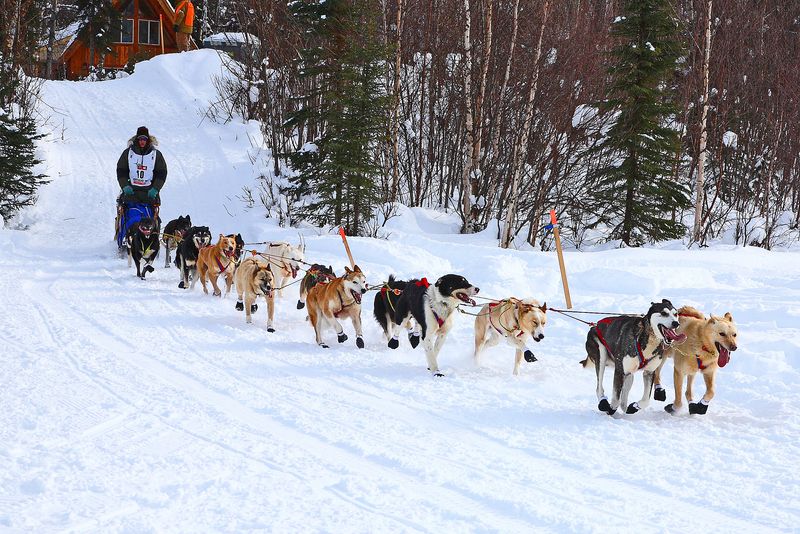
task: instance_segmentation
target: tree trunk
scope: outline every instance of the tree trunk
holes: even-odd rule
[[[53,51],[55,40],[55,29],[57,17],[57,4],[58,0],[52,0],[51,7],[52,11],[51,14],[51,18],[49,26],[47,50],[46,51],[46,73],[45,75],[47,79],[53,79]]]
[[[704,202],[704,173],[707,139],[707,120],[709,105],[709,69],[711,49],[711,25],[713,0],[708,0],[707,7],[704,46],[703,73],[703,90],[702,94],[703,102],[701,114],[699,149],[697,171],[695,186],[696,199],[695,204],[695,212],[693,234],[693,240],[698,243],[701,238],[702,209]]]
[[[395,57],[395,69],[393,83],[393,102],[391,132],[392,154],[392,183],[389,201],[394,202],[397,200],[400,176],[399,171],[399,127],[400,119],[399,115],[400,105],[400,92],[402,61],[402,38],[403,12],[404,0],[397,0],[396,26]]]
[[[537,90],[544,30],[549,12],[550,5],[549,0],[544,0],[542,7],[542,16],[537,43],[532,64],[532,73],[529,91],[524,114],[524,119],[522,131],[517,140],[514,152],[512,188],[500,243],[501,248],[508,248],[512,242],[514,232],[513,228],[516,215],[518,190],[523,171],[523,167],[527,158],[528,141],[533,118],[535,94]]]
[[[474,141],[474,112],[472,98],[472,54],[471,31],[471,15],[470,0],[464,0],[465,16],[464,41],[464,59],[465,127],[466,136],[464,148],[464,164],[462,172],[462,192],[461,205],[463,222],[462,233],[472,233],[472,205],[470,197],[471,191],[470,179],[472,171],[472,148]]]

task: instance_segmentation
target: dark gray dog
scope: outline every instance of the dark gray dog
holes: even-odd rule
[[[601,320],[589,330],[586,342],[587,358],[581,362],[585,368],[594,362],[597,378],[597,387],[598,409],[612,416],[620,405],[627,406],[626,413],[633,414],[648,406],[652,392],[655,372],[664,360],[665,347],[684,341],[686,336],[675,331],[678,326],[677,311],[669,300],[664,299],[659,303],[652,303],[644,317],[626,316],[607,317]],[[627,404],[634,375],[637,371],[643,371],[643,395],[640,401]],[[614,368],[613,394],[610,404],[604,394],[603,385],[603,376],[606,365]]]

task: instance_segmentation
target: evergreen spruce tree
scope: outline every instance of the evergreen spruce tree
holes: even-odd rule
[[[318,133],[302,148],[289,156],[292,166],[299,174],[292,181],[291,193],[305,203],[297,208],[297,214],[318,223],[342,226],[351,234],[363,234],[380,195],[374,179],[380,174],[376,159],[379,140],[385,134],[389,100],[384,89],[387,50],[378,36],[378,4],[376,0],[329,0],[318,2],[294,2],[291,7],[294,17],[305,29],[308,40],[298,64],[299,75],[308,81],[309,93],[298,99],[298,110],[290,116],[287,125]]]
[[[612,165],[598,170],[594,194],[604,212],[599,214],[599,221],[616,225],[610,235],[610,239],[620,239],[627,245],[637,246],[645,242],[676,238],[684,234],[685,229],[681,223],[671,219],[674,210],[689,207],[689,193],[687,188],[671,179],[679,142],[678,132],[668,124],[675,116],[671,83],[676,70],[676,61],[682,50],[678,37],[678,27],[671,14],[667,0],[624,0],[622,16],[615,20],[612,31],[618,42],[612,52],[613,63],[609,70],[611,81],[608,97],[603,105],[604,111],[618,113],[618,117],[598,149],[611,156]]]
[[[76,12],[76,19],[79,23],[77,36],[82,42],[86,43],[90,51],[89,64],[90,72],[95,71],[96,57],[100,57],[99,65],[101,71],[105,56],[113,50],[111,45],[119,39],[122,21],[119,9],[114,6],[113,0],[74,0]]]
[[[36,200],[35,193],[39,186],[46,183],[44,175],[34,173],[32,168],[40,162],[36,159],[34,142],[43,136],[36,133],[36,126],[34,121],[17,102],[19,86],[18,72],[7,64],[2,63],[3,58],[0,53],[0,218],[7,220],[22,208],[34,204]]]

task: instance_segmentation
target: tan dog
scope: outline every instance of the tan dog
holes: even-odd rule
[[[279,295],[283,296],[283,289],[287,284],[290,278],[295,279],[300,268],[300,264],[304,262],[305,245],[303,243],[293,246],[288,243],[282,242],[275,242],[268,245],[263,257],[272,265],[272,269],[275,277]]]
[[[679,346],[673,346],[666,352],[667,356],[672,356],[674,363],[674,382],[675,398],[674,403],[666,406],[665,411],[675,414],[683,407],[682,390],[684,377],[686,377],[686,389],[685,396],[689,404],[689,413],[703,415],[707,413],[708,404],[715,395],[715,375],[719,368],[724,366],[730,361],[730,353],[737,350],[737,328],[730,313],[726,313],[723,317],[712,316],[707,320],[703,313],[689,306],[684,306],[677,311],[680,325],[677,331],[687,336],[686,342]],[[693,402],[692,384],[697,372],[702,373],[707,391],[698,403]],[[660,366],[656,372],[655,383],[660,384]]]
[[[268,263],[251,258],[246,258],[237,268],[234,275],[238,298],[235,308],[240,311],[245,310],[247,324],[252,323],[251,314],[257,310],[256,298],[263,295],[268,304],[268,316],[267,331],[274,332],[272,324],[274,312],[274,276]]]
[[[521,300],[512,297],[501,301],[489,303],[483,306],[477,314],[475,322],[475,364],[479,365],[481,352],[486,347],[494,346],[503,338],[516,349],[516,354],[513,374],[518,376],[520,366],[523,356],[528,363],[537,361],[532,351],[527,347],[526,342],[529,335],[536,343],[544,339],[544,329],[546,322],[546,304],[540,306],[537,300]]]
[[[225,275],[226,285],[226,295],[228,294],[232,285],[235,267],[234,258],[236,246],[235,238],[220,234],[218,243],[216,245],[204,247],[198,251],[197,267],[197,271],[203,287],[204,293],[208,293],[205,279],[209,278],[214,289],[213,296],[221,296],[221,291],[217,284],[217,279],[220,274]],[[192,280],[192,288],[193,288],[197,278]]]
[[[322,333],[325,327],[333,327],[337,334],[338,342],[342,343],[348,339],[339,320],[343,318],[351,318],[356,334],[356,345],[360,348],[364,348],[361,320],[360,314],[362,297],[366,290],[366,278],[357,265],[352,270],[345,266],[345,275],[334,279],[328,283],[315,285],[309,291],[307,297],[308,314],[316,335],[316,341],[323,349],[329,346],[323,342]]]

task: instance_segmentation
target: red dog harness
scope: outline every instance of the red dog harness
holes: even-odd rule
[[[642,369],[654,359],[657,357],[655,355],[649,359],[645,359],[642,350],[638,341],[637,340],[636,346],[639,362],[638,370]],[[599,328],[595,328],[596,335],[613,359],[613,353],[601,332]],[[596,326],[603,324],[607,325],[613,323],[616,318],[606,318],[599,320]]]
[[[416,282],[415,283],[416,286],[421,287],[427,289],[430,285],[426,277],[423,278]],[[444,323],[444,320],[438,316],[438,315],[435,311],[431,305],[431,311],[435,318],[440,329]]]
[[[519,330],[519,334],[514,337],[519,337],[523,336],[525,332],[520,329],[518,324],[518,328],[514,330],[509,330],[505,333],[496,325],[494,323],[492,319],[491,310],[496,307],[510,301],[504,300],[505,301],[493,302],[488,305],[490,310],[489,317],[489,322],[493,328],[494,327],[497,332],[506,337],[508,333],[512,333],[512,335],[515,330]]]

